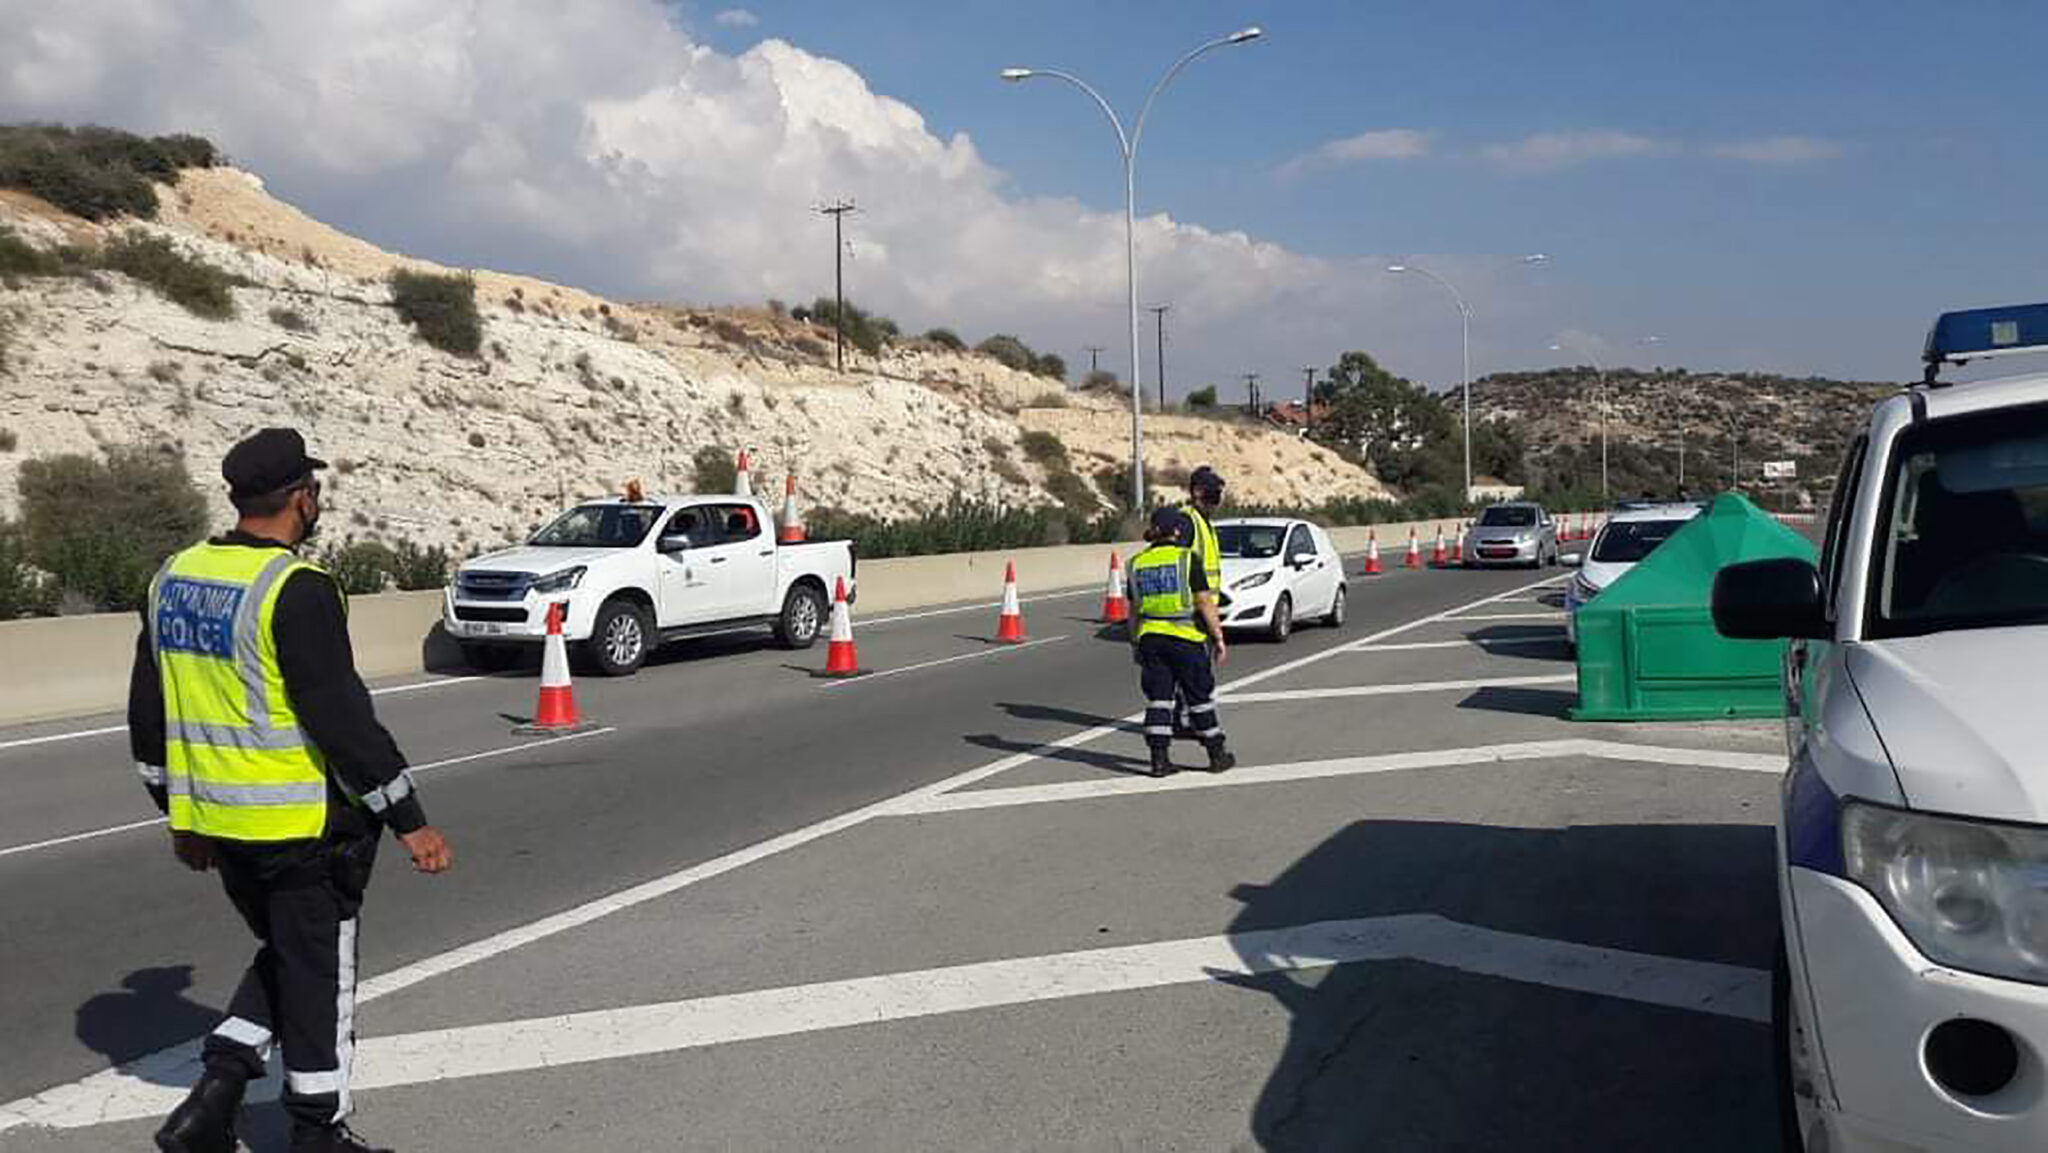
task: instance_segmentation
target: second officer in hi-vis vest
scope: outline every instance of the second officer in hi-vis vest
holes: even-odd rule
[[[1213,640],[1215,665],[1228,658],[1212,582],[1196,550],[1196,525],[1182,509],[1162,508],[1153,512],[1146,536],[1149,545],[1129,565],[1135,617],[1131,633],[1147,704],[1144,731],[1150,754],[1150,775],[1161,778],[1176,770],[1171,761],[1176,693],[1188,708],[1188,723],[1209,753],[1208,771],[1222,772],[1235,765],[1214,703],[1215,679],[1210,645]]]
[[[204,1073],[155,1136],[165,1153],[232,1153],[238,1112],[248,1080],[263,1077],[273,1047],[283,1050],[283,1105],[291,1117],[293,1153],[374,1153],[347,1128],[357,957],[357,920],[381,832],[388,825],[422,873],[440,873],[452,863],[448,845],[423,812],[402,754],[378,720],[352,659],[343,593],[334,578],[293,551],[312,535],[320,515],[320,468],[295,430],[266,428],[233,447],[221,466],[239,517],[236,530],[173,555],[152,582],[133,674],[128,714],[134,758],[154,800],[167,815],[176,857],[194,871],[218,870],[228,897],[262,945],[203,1050]]]

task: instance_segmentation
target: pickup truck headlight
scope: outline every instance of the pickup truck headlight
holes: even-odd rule
[[[1847,877],[1869,890],[1922,952],[1937,963],[1992,976],[2048,985],[2048,830],[1934,816],[1852,801],[1844,807],[1842,829]]]
[[[1229,587],[1234,591],[1241,591],[1267,584],[1273,577],[1271,570],[1250,575],[1235,582]]]
[[[568,591],[577,587],[586,572],[586,566],[575,566],[538,579],[531,586],[532,591],[544,594],[550,594]]]

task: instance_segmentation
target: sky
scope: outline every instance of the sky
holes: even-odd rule
[[[1203,55],[1153,107],[1136,163],[1140,304],[1166,304],[1169,392],[1215,382],[1233,400],[1256,371],[1269,398],[1293,395],[1308,367],[1360,348],[1432,388],[1455,385],[1461,372],[1459,315],[1450,291],[1388,263],[1427,267],[1455,285],[1470,307],[1473,373],[1592,362],[1898,380],[1912,378],[1926,325],[1942,309],[2048,299],[2043,43],[2048,5],[2014,2],[1474,0],[1451,4],[1299,0],[964,0],[909,2],[558,0],[0,0],[0,120],[44,119],[207,134],[287,201],[383,246],[448,264],[527,272],[621,297],[717,305],[829,294],[834,246],[818,205],[850,197],[848,295],[914,331],[947,325],[972,340],[1005,331],[1085,367],[1089,345],[1128,380],[1121,155],[1110,124],[1082,92],[1050,78],[1003,83],[1002,67],[1062,68],[1091,81],[1127,121],[1180,53],[1251,24],[1265,36]],[[1149,312],[1140,351],[1148,391],[1157,377]]]

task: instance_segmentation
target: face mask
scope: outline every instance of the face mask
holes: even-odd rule
[[[308,492],[307,499],[312,508],[311,516],[307,515],[302,505],[299,513],[302,523],[301,544],[311,540],[316,536],[321,513],[319,502],[319,497]]]

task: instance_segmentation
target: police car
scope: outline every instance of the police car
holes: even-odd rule
[[[1790,638],[1785,673],[1790,757],[1778,831],[1782,942],[1772,989],[1785,1147],[1812,1152],[2048,1150],[2048,521],[2048,373],[1945,386],[1938,375],[1946,365],[2048,350],[2048,304],[1945,314],[1929,333],[1926,383],[1881,402],[1845,457],[1818,565],[1783,558],[1731,566],[1717,575],[1712,607],[1718,628],[1729,637]]]

